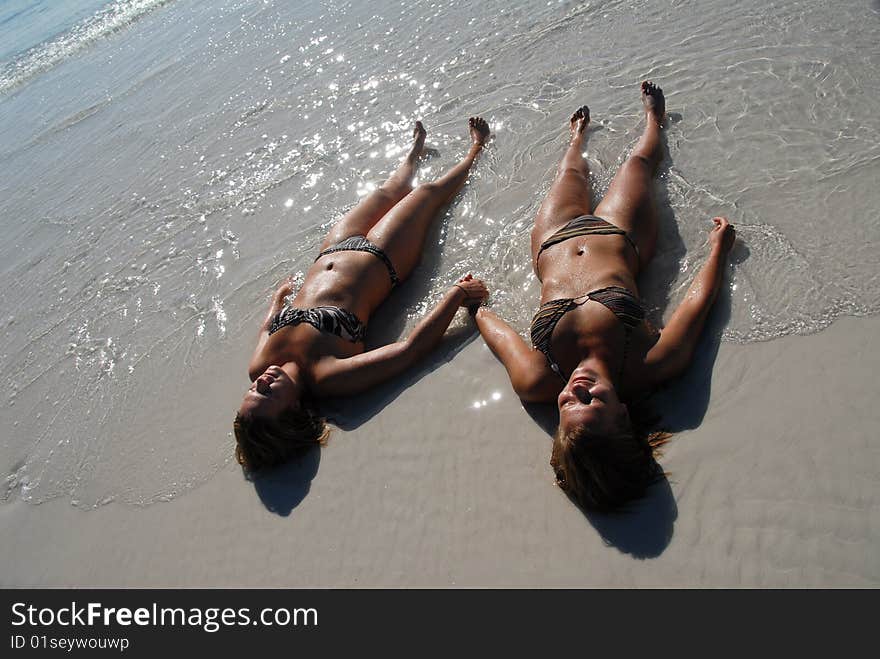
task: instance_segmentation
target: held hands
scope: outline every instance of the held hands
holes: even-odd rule
[[[734,225],[729,223],[728,219],[723,217],[713,217],[714,227],[710,230],[709,241],[712,248],[718,250],[723,257],[728,255],[734,244],[736,236]]]
[[[463,294],[460,306],[468,309],[471,314],[475,313],[477,308],[488,298],[489,292],[485,285],[481,280],[473,278],[472,274],[469,273],[452,286],[455,289],[459,289]]]

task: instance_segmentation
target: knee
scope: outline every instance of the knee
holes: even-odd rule
[[[586,181],[587,175],[586,168],[574,166],[561,166],[558,171],[558,178],[574,178],[579,181]]]
[[[417,192],[428,194],[432,194],[438,191],[441,188],[436,183],[430,182],[418,185],[415,189],[416,193]]]
[[[403,191],[400,186],[391,185],[386,183],[376,189],[373,194],[380,198],[387,204],[393,204],[395,203],[409,192],[409,189]]]
[[[632,153],[624,165],[630,169],[637,169],[640,171],[645,171],[652,172],[658,162],[657,158],[651,156],[638,153]]]

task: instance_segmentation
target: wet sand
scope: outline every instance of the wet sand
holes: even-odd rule
[[[479,339],[445,345],[425,374],[414,375],[408,389],[400,382],[346,406],[349,431],[337,431],[325,451],[251,484],[231,462],[208,482],[168,502],[140,508],[112,503],[84,512],[59,499],[35,506],[17,500],[1,507],[3,586],[213,586],[370,587],[386,586],[667,587],[700,586],[819,587],[876,587],[880,581],[880,488],[876,428],[880,426],[875,379],[880,359],[872,344],[880,329],[880,318],[843,318],[819,334],[744,345],[721,343],[712,365],[713,346],[704,347],[702,361],[667,392],[669,422],[680,428],[662,463],[669,475],[630,515],[585,517],[554,485],[548,463],[549,437],[510,393],[503,369]]]

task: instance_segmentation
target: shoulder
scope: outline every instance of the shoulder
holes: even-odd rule
[[[552,402],[556,400],[562,387],[562,379],[546,365],[543,355],[536,353],[540,358],[540,363],[513,378],[512,383],[515,392],[520,399],[525,402]]]

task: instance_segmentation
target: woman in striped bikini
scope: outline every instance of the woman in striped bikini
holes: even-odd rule
[[[551,460],[558,484],[583,508],[611,510],[642,495],[659,474],[653,451],[663,438],[658,434],[649,435],[630,414],[626,403],[684,371],[690,361],[704,323],[720,286],[724,265],[735,238],[734,228],[725,218],[716,218],[710,234],[711,254],[660,336],[648,328],[636,284],[637,275],[654,255],[658,225],[652,195],[653,177],[661,158],[661,131],[665,113],[665,100],[661,88],[644,81],[641,90],[647,125],[633,152],[616,175],[604,199],[594,209],[588,183],[588,166],[582,154],[590,110],[584,105],[570,118],[571,142],[559,166],[556,178],[538,213],[532,233],[532,265],[542,285],[541,304],[530,328],[533,348],[496,315],[484,307],[477,310],[476,321],[483,338],[505,366],[518,397],[527,402],[557,402],[560,422],[554,438]]]
[[[472,144],[466,156],[438,180],[412,188],[411,183],[427,133],[417,121],[412,149],[396,173],[333,226],[297,294],[287,284],[276,290],[248,371],[252,382],[234,421],[238,461],[251,471],[279,463],[326,439],[329,430],[313,405],[318,398],[359,393],[404,371],[438,344],[459,307],[476,307],[489,295],[483,283],[469,275],[456,282],[406,339],[364,353],[364,334],[369,317],[399,282],[407,278],[419,261],[429,226],[461,187],[489,135],[489,125],[478,116],[468,120]]]

